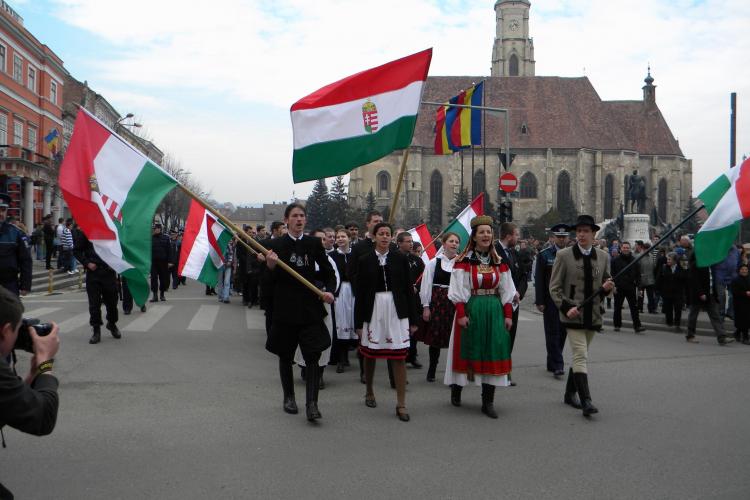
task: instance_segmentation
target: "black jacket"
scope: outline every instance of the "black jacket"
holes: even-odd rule
[[[495,249],[502,259],[502,261],[509,266],[514,285],[522,300],[523,299],[528,287],[528,282],[526,273],[520,263],[520,258],[515,248],[509,247],[506,251],[498,240],[495,244]]]
[[[615,279],[615,285],[618,292],[627,293],[634,291],[639,286],[640,280],[640,265],[638,264],[633,265],[623,274],[618,277],[617,276],[625,267],[633,261],[635,257],[631,254],[627,255],[620,255],[611,262],[611,274]]]
[[[152,262],[170,263],[173,262],[173,251],[171,241],[169,237],[163,234],[158,234],[156,235],[152,235]]]
[[[93,245],[81,230],[73,230],[74,244],[74,248],[73,252],[76,259],[83,265],[87,272],[90,272],[87,266],[91,262],[96,265],[98,271],[109,271],[114,272],[106,262],[102,260],[100,256],[96,252]]]
[[[734,318],[735,327],[747,331],[750,327],[750,297],[747,296],[747,292],[750,291],[750,278],[739,276],[731,282],[731,290],[733,298]]]
[[[710,267],[697,267],[694,253],[692,251],[688,257],[689,266],[688,269],[688,287],[687,300],[689,304],[706,304],[708,300],[717,300],[711,286]],[[701,294],[706,296],[706,301],[700,301]]]
[[[671,267],[664,264],[659,270],[657,274],[657,286],[662,296],[672,300],[684,301],[685,292],[688,279],[687,272],[678,264],[674,272],[672,271]]]
[[[0,284],[14,282],[20,290],[30,290],[32,277],[32,260],[28,246],[29,242],[25,234],[15,226],[4,221],[0,223]]]
[[[418,325],[417,305],[413,283],[411,277],[408,258],[396,250],[390,249],[386,259],[389,281],[396,308],[397,316],[402,319],[408,318],[410,325]],[[357,262],[357,286],[355,294],[355,303],[354,312],[356,329],[361,329],[364,322],[368,322],[372,319],[378,276],[381,270],[377,256],[373,250],[360,257]]]
[[[23,432],[40,436],[50,434],[55,427],[58,410],[58,380],[53,375],[41,375],[35,378],[31,386],[24,383],[22,379],[15,375],[6,361],[0,357],[0,428],[7,425]]]
[[[348,265],[348,273],[353,291],[356,297],[357,289],[357,284],[358,262],[360,258],[371,251],[374,251],[375,242],[369,238],[362,238],[352,248]],[[389,248],[389,251],[398,251],[397,245],[392,243]]]
[[[321,320],[327,315],[323,302],[318,296],[281,267],[277,265],[269,274],[266,284],[271,295],[272,320],[295,325],[305,325]],[[294,240],[289,234],[281,237],[270,240],[267,248],[274,251],[279,258],[311,283],[320,282],[332,293],[336,288],[335,274],[322,245],[320,238],[304,236],[299,240]],[[316,262],[319,270],[315,269]]]

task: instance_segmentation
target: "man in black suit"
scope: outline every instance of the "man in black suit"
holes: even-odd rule
[[[510,268],[511,274],[516,290],[516,294],[513,300],[514,306],[512,317],[512,326],[510,331],[511,345],[511,355],[514,347],[518,323],[519,311],[518,305],[523,298],[528,287],[528,282],[526,274],[522,269],[520,264],[520,260],[515,247],[520,236],[520,231],[514,223],[506,222],[500,226],[500,238],[495,244],[496,250],[502,259]],[[516,386],[515,382],[511,381],[511,385]]]
[[[270,241],[266,264],[272,275],[269,281],[269,292],[272,296],[271,303],[273,308],[270,333],[265,348],[279,357],[279,368],[284,397],[284,411],[293,414],[298,412],[294,394],[292,364],[295,350],[299,346],[307,368],[306,391],[306,415],[309,422],[322,418],[317,406],[319,384],[318,363],[322,352],[330,346],[331,338],[323,321],[326,314],[321,299],[330,305],[335,299],[331,292],[324,292],[319,296],[277,265],[281,260],[310,282],[321,280],[328,290],[335,290],[335,277],[333,269],[325,253],[320,239],[303,235],[306,219],[306,211],[303,205],[294,202],[285,208],[285,219],[288,229],[287,235]]]
[[[419,296],[419,292],[416,286],[416,282],[421,276],[425,267],[424,261],[412,253],[413,245],[413,238],[409,232],[404,231],[397,235],[397,244],[400,252],[407,257],[409,265],[409,279],[415,293],[413,298],[415,302],[415,309],[420,311],[421,307]],[[406,359],[406,363],[411,364],[413,368],[422,368],[422,366],[418,361],[417,342],[413,335],[410,342],[409,354]]]

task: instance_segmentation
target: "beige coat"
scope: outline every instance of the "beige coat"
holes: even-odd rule
[[[558,251],[552,271],[549,288],[551,298],[559,309],[561,322],[565,327],[575,329],[600,330],[602,325],[602,318],[600,306],[602,298],[607,295],[602,292],[585,306],[578,317],[574,319],[567,318],[566,314],[571,308],[579,306],[587,297],[600,290],[603,282],[610,278],[609,256],[604,250],[593,248],[589,259],[585,258],[578,246],[578,244]],[[585,263],[590,260],[591,275],[587,284],[585,278]]]

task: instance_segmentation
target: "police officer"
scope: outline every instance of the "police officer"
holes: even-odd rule
[[[154,295],[150,302],[166,301],[165,293],[169,287],[170,277],[170,268],[174,266],[173,261],[173,253],[172,244],[168,236],[162,233],[162,224],[156,222],[153,227],[152,238],[151,290]],[[157,292],[159,292],[159,296],[157,298]]]
[[[549,283],[557,252],[567,246],[569,234],[569,227],[564,224],[558,224],[549,229],[554,238],[552,244],[543,249],[537,256],[534,279],[535,285],[535,304],[538,310],[543,313],[545,337],[547,353],[547,371],[552,372],[557,380],[561,379],[565,373],[562,352],[566,341],[567,331],[561,324],[558,310],[549,293]]]
[[[31,288],[32,270],[32,261],[29,249],[29,241],[27,236],[19,229],[5,220],[8,207],[11,200],[10,196],[0,193],[0,284],[16,295],[26,295]]]
[[[86,271],[86,290],[88,298],[90,321],[93,332],[89,341],[90,345],[100,343],[102,322],[101,305],[105,305],[107,322],[106,327],[115,339],[121,339],[121,334],[116,324],[118,320],[118,302],[117,273],[108,265],[104,262],[96,252],[93,245],[82,231],[76,230],[74,234],[74,256],[83,266]]]
[[[173,291],[177,289],[180,283],[180,278],[178,275],[179,261],[181,249],[182,238],[177,229],[172,229],[169,236],[172,249],[172,258],[171,262],[172,266],[170,270]]]

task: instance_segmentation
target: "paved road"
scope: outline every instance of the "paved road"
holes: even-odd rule
[[[82,293],[24,300],[29,313],[60,322],[65,330],[56,368],[61,381],[61,405],[57,428],[51,436],[37,439],[6,428],[7,449],[0,451],[0,480],[21,498],[99,499],[172,498],[597,498],[750,498],[750,433],[748,429],[750,365],[750,347],[736,345],[721,347],[706,336],[695,346],[670,333],[608,333],[597,336],[591,349],[591,390],[601,413],[590,421],[561,403],[563,382],[553,380],[544,369],[544,342],[540,316],[524,310],[514,357],[517,387],[499,390],[496,401],[501,418],[492,421],[481,414],[479,388],[466,388],[463,408],[451,407],[446,386],[424,382],[424,370],[409,370],[408,406],[413,421],[403,424],[394,416],[395,394],[388,387],[384,367],[378,367],[377,409],[366,409],[356,371],[326,374],[328,388],[321,392],[320,405],[324,417],[319,426],[283,413],[275,359],[264,351],[263,317],[259,311],[217,303],[194,284],[168,294],[169,301],[122,318],[123,339],[117,341],[105,334],[100,345],[88,346],[87,306]],[[303,386],[297,382],[298,402],[303,402]]]

